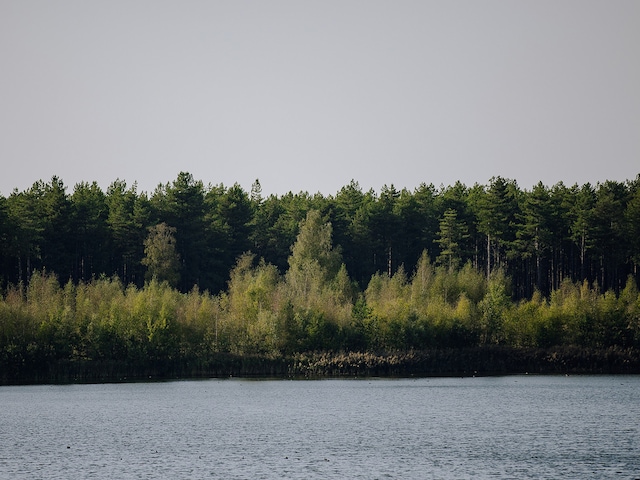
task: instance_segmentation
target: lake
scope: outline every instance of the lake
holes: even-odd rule
[[[232,479],[355,479],[414,478],[418,479],[549,478],[578,479],[592,478],[640,479],[640,376],[510,376],[506,377],[331,380],[270,380],[220,379],[147,383],[91,384],[0,387],[0,478],[23,479],[186,479],[209,478]]]

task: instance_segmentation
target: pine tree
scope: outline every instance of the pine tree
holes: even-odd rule
[[[549,285],[547,272],[543,272],[543,263],[551,248],[554,211],[548,189],[540,182],[531,191],[525,194],[522,208],[521,221],[517,232],[517,236],[520,254],[526,259],[532,258],[535,265],[535,284],[539,291],[548,294]]]
[[[457,269],[460,264],[462,253],[462,246],[465,239],[468,238],[468,231],[466,225],[458,220],[457,212],[452,209],[447,209],[440,221],[440,228],[437,243],[440,244],[441,252],[438,258],[439,263],[446,266],[450,273]]]

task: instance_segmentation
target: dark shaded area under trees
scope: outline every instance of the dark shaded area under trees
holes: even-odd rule
[[[280,374],[367,374],[355,367],[339,367],[341,355],[372,355],[378,367],[367,372],[442,374],[476,371],[473,367],[461,368],[460,358],[486,358],[486,351],[498,352],[502,360],[485,362],[487,372],[506,373],[506,366],[535,365],[522,360],[559,354],[565,361],[545,371],[590,371],[637,371],[640,342],[640,298],[637,287],[640,258],[640,175],[634,181],[548,187],[540,183],[525,191],[513,181],[494,176],[487,185],[436,187],[424,184],[412,192],[388,186],[366,193],[353,181],[331,197],[303,192],[263,198],[257,180],[248,194],[240,186],[206,185],[185,173],[147,195],[117,179],[104,193],[95,183],[79,183],[70,194],[60,178],[36,182],[30,189],[0,197],[0,362],[3,381],[72,377],[97,378],[148,375],[202,375],[229,372]],[[305,352],[335,352],[325,371],[314,359],[303,372]],[[404,367],[390,367],[389,353],[400,352]],[[445,363],[429,367],[424,362],[435,356]]]

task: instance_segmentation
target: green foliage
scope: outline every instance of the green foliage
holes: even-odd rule
[[[56,277],[45,273],[35,273],[27,286],[10,286],[0,301],[0,365],[9,370],[41,369],[62,361],[127,362],[133,365],[168,365],[172,362],[205,362],[216,353],[277,356],[309,351],[388,351],[501,344],[516,347],[549,347],[561,345],[579,345],[591,348],[640,347],[640,294],[632,277],[619,296],[610,291],[601,294],[596,287],[566,281],[547,300],[538,292],[529,300],[513,303],[508,296],[508,278],[498,272],[493,274],[480,301],[474,301],[458,280],[462,272],[455,272],[445,283],[458,285],[459,294],[456,300],[448,299],[433,288],[421,289],[422,275],[414,274],[409,281],[401,269],[393,278],[374,274],[366,291],[353,302],[332,284],[320,291],[318,299],[309,305],[295,304],[288,298],[286,280],[281,277],[274,266],[245,255],[240,257],[231,275],[228,292],[215,296],[197,289],[184,293],[154,279],[141,288],[131,285],[125,288],[117,278],[101,278],[77,284],[70,282],[61,287]],[[444,269],[434,276],[449,275]],[[416,272],[426,269],[423,263]]]
[[[493,177],[487,187],[456,185],[438,190],[424,184],[414,192],[384,187],[379,195],[352,182],[333,198],[304,193],[262,198],[257,183],[249,196],[240,187],[206,186],[183,171],[173,183],[159,186],[150,198],[117,179],[104,195],[96,184],[79,183],[71,196],[57,177],[0,200],[0,367],[45,369],[62,361],[125,362],[163,366],[178,360],[202,365],[215,354],[287,356],[310,350],[365,351],[484,346],[545,347],[577,345],[597,349],[640,347],[640,296],[638,292],[638,216],[640,181],[568,187],[536,185],[531,191],[520,190],[515,182]]]
[[[75,186],[71,201],[71,220],[74,232],[73,275],[75,280],[87,281],[93,277],[102,273],[108,271],[109,260],[107,256],[109,240],[107,218],[108,220],[108,212],[105,195],[95,181],[91,184],[83,182]]]
[[[231,273],[231,277],[223,309],[223,316],[225,323],[236,339],[230,343],[235,344],[235,351],[244,352],[259,352],[276,351],[279,345],[277,336],[278,318],[277,313],[280,302],[279,286],[280,278],[276,268],[261,261],[257,267],[253,266],[254,255],[246,254],[239,258],[237,263]]]
[[[392,277],[402,264],[407,272],[414,272],[423,250],[430,252],[430,260],[453,271],[470,262],[474,270],[488,272],[502,268],[511,280],[514,299],[529,299],[536,288],[547,297],[566,277],[575,282],[588,281],[619,293],[630,273],[638,282],[638,215],[639,181],[575,185],[569,188],[559,183],[550,188],[538,182],[531,190],[521,190],[514,181],[493,176],[486,186],[477,184],[470,188],[460,183],[438,189],[422,183],[414,192],[385,185],[378,194],[372,190],[364,192],[354,180],[332,197],[302,192],[262,198],[259,182],[255,182],[249,195],[237,183],[228,189],[225,185],[206,186],[187,172],[180,172],[174,181],[157,187],[150,197],[116,179],[104,194],[95,183],[79,182],[70,196],[60,178],[35,182],[31,188],[0,199],[0,284],[27,282],[33,271],[45,270],[56,273],[63,283],[70,278],[76,283],[100,276],[117,274],[123,283],[144,284],[144,241],[148,234],[148,227],[164,223],[175,228],[175,248],[181,260],[180,278],[176,286],[185,293],[195,286],[215,292],[223,291],[237,257],[250,250],[285,273],[289,268],[290,246],[296,242],[300,224],[310,210],[318,210],[325,223],[331,222],[334,248],[341,247],[342,263],[363,290],[373,274],[383,272]]]
[[[458,220],[458,216],[456,210],[450,208],[445,211],[443,217],[440,221],[440,228],[437,242],[441,248],[441,252],[437,260],[451,272],[457,268],[461,260],[463,251],[463,243],[468,237],[468,231],[466,225]]]
[[[147,280],[155,279],[159,281],[165,281],[172,286],[176,286],[180,277],[180,259],[176,249],[175,228],[168,226],[165,222],[149,228],[149,236],[144,240],[145,252],[145,256],[142,261],[143,265],[147,266]]]
[[[305,219],[300,223],[300,229],[295,243],[291,248],[292,253],[289,259],[289,270],[288,274],[295,275],[307,269],[317,269],[322,281],[326,281],[335,276],[341,264],[340,252],[332,247],[332,227],[330,223],[324,222],[318,210],[310,210],[307,214]]]
[[[482,313],[480,328],[481,334],[481,343],[490,344],[496,344],[504,342],[503,326],[505,318],[505,314],[510,305],[510,299],[507,293],[507,281],[501,270],[493,273],[489,280],[486,294],[479,306]]]
[[[149,202],[145,195],[137,195],[135,183],[132,187],[127,188],[126,183],[120,180],[116,180],[108,187],[105,201],[108,209],[107,218],[107,224],[111,235],[109,245],[113,263],[110,270],[104,271],[116,273],[124,283],[137,282],[145,277],[141,270],[144,247],[143,243],[148,233],[147,228],[149,221]]]

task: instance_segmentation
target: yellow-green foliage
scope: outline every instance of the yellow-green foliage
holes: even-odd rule
[[[221,337],[219,329],[220,319],[222,315],[220,307],[220,301],[219,297],[213,297],[207,292],[200,292],[195,286],[184,298],[182,305],[178,313],[178,318],[182,327],[184,343],[182,347],[185,351],[212,351],[225,350],[221,344]]]
[[[401,268],[392,278],[379,274],[373,276],[365,292],[366,303],[371,309],[376,328],[380,331],[376,335],[377,341],[387,347],[410,343],[411,347],[418,348],[437,345],[448,346],[474,345],[479,341],[482,319],[479,304],[485,296],[487,285],[486,279],[468,264],[460,270],[452,270],[442,267],[434,268],[430,262],[427,253],[424,251],[409,282]],[[506,283],[506,279],[500,277],[497,282]]]
[[[472,302],[477,304],[483,299],[487,291],[487,283],[485,275],[472,267],[471,263],[467,262],[461,270],[455,272],[456,281],[458,290],[468,298]],[[508,295],[508,286],[507,279],[502,276],[499,280],[505,283],[506,291]]]
[[[231,273],[228,291],[221,296],[221,320],[233,338],[230,344],[233,351],[240,353],[275,353],[292,350],[306,344],[311,348],[318,340],[308,338],[329,335],[327,329],[337,332],[350,326],[353,305],[354,287],[343,265],[332,278],[315,262],[297,262],[295,271],[282,278],[275,267],[262,261],[255,267],[253,255],[243,255]]]
[[[366,303],[371,309],[372,316],[375,320],[373,336],[375,340],[376,346],[386,348],[401,348],[400,345],[404,345],[409,327],[411,308],[411,287],[402,268],[390,279],[387,275],[377,274],[373,276],[365,292]]]
[[[428,304],[429,293],[432,287],[434,274],[434,269],[430,262],[430,260],[426,250],[422,252],[422,253],[411,281],[411,304],[416,311],[424,311]]]
[[[343,267],[303,298],[295,298],[289,278],[280,276],[276,268],[261,261],[254,265],[253,255],[241,256],[231,275],[228,291],[216,296],[195,289],[185,294],[154,279],[143,287],[123,286],[117,278],[100,278],[87,283],[60,285],[54,276],[43,273],[33,274],[27,286],[9,286],[0,301],[0,360],[20,363],[30,359],[41,362],[58,359],[147,359],[204,358],[214,352],[277,354],[309,350],[362,350],[470,346],[486,344],[502,344],[520,347],[544,347],[556,345],[613,346],[640,346],[640,295],[634,279],[630,278],[618,297],[611,291],[602,293],[594,286],[566,281],[547,300],[538,291],[528,300],[513,304],[508,293],[508,280],[497,271],[488,282],[467,266],[457,271],[434,269],[424,258],[409,280],[401,268],[392,278],[381,274],[373,275],[366,290],[360,296]]]
[[[352,312],[354,303],[357,296],[357,291],[356,287],[349,277],[346,267],[343,263],[337,274],[327,287],[324,293],[326,299],[325,304],[328,308],[327,317],[336,323],[340,328],[345,328],[351,325],[352,321]]]
[[[626,285],[619,298],[620,306],[626,319],[626,327],[630,334],[634,336],[636,341],[640,340],[640,295],[637,285],[632,276],[630,276],[627,281]]]
[[[31,329],[32,319],[26,309],[26,303],[24,300],[24,290],[22,285],[16,287],[14,286],[9,287],[5,296],[0,303],[0,346],[4,346],[8,350],[12,350],[18,347],[19,344],[24,344],[31,335]]]
[[[280,304],[280,277],[275,267],[261,262],[257,267],[253,267],[254,255],[247,254],[240,257],[234,269],[232,270],[227,294],[223,296],[222,307],[222,322],[225,328],[234,338],[229,343],[234,346],[234,350],[241,352],[250,351],[257,351],[262,352],[274,349],[277,343],[277,328],[278,318],[276,314]]]
[[[411,289],[403,269],[402,268],[391,278],[384,274],[375,274],[372,278],[365,292],[365,298],[367,303],[373,310],[373,315],[385,322],[396,320],[403,320],[408,318],[411,308],[410,300],[411,298]]]
[[[541,309],[545,306],[545,301],[539,291],[535,291],[530,300],[521,302],[517,305],[512,306],[505,315],[504,328],[504,335],[506,343],[518,347],[532,347],[537,346],[537,327],[540,316]]]
[[[479,304],[479,308],[481,312],[480,329],[481,343],[486,343],[495,344],[504,343],[505,339],[504,325],[505,321],[506,313],[510,305],[510,300],[507,291],[507,286],[508,282],[502,273],[499,271],[492,275],[488,283],[487,291],[483,299]]]
[[[506,315],[505,332],[507,343],[518,346],[581,345],[599,347],[606,347],[614,345],[628,346],[637,345],[640,338],[639,306],[640,299],[636,283],[630,277],[625,288],[617,297],[612,290],[601,294],[596,286],[589,286],[586,282],[576,283],[565,280],[558,289],[552,293],[548,302],[537,293],[533,295],[532,299],[510,307]]]

